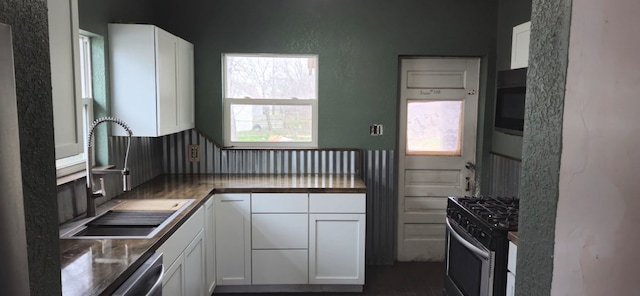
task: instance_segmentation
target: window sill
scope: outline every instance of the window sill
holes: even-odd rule
[[[86,174],[86,170],[83,170],[78,172],[67,175],[60,177],[57,178],[57,186],[59,186],[67,184],[75,181],[81,179],[85,178]],[[110,169],[115,167],[115,165],[108,165],[106,166],[102,166],[94,167],[94,169]]]

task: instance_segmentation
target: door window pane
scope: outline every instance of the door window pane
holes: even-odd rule
[[[407,154],[416,155],[460,155],[461,151],[462,127],[462,101],[436,101],[412,100],[407,103]]]

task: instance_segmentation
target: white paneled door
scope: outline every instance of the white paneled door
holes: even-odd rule
[[[401,61],[399,156],[399,190],[397,256],[399,261],[440,261],[444,260],[446,203],[448,196],[472,195],[474,188],[474,168],[476,149],[476,129],[477,125],[479,58],[408,58]]]

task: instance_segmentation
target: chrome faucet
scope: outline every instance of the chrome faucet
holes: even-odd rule
[[[104,117],[96,119],[91,125],[86,140],[86,183],[86,190],[87,206],[86,217],[94,217],[96,214],[95,198],[106,196],[106,192],[104,184],[104,178],[100,177],[100,189],[96,190],[93,189],[93,174],[103,175],[110,174],[118,174],[122,175],[123,189],[125,192],[131,190],[131,181],[130,172],[128,166],[128,159],[132,135],[133,135],[132,131],[124,121],[111,117]],[[122,170],[113,169],[93,170],[91,164],[92,160],[91,139],[96,127],[103,122],[112,122],[117,124],[124,128],[128,135],[127,149],[126,151],[123,168]]]

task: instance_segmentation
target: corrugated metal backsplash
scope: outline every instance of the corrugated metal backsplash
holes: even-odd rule
[[[237,150],[221,149],[194,129],[158,138],[133,138],[129,164],[132,174],[133,185],[137,186],[163,173],[173,174],[210,173],[281,174],[360,174],[367,186],[367,219],[366,264],[393,264],[395,256],[396,217],[394,162],[394,150],[328,149],[257,149]],[[86,212],[86,203],[84,195],[84,179],[58,188],[59,212],[60,224]],[[120,169],[126,150],[126,137],[113,137],[109,139],[110,157]],[[110,193],[108,198],[101,198],[96,202],[101,203],[122,192],[120,178],[110,178],[107,182],[107,189]],[[191,154],[190,145],[198,145],[198,155]],[[190,161],[191,156],[197,156],[198,161]]]
[[[132,140],[128,166],[131,171],[131,175],[132,187],[137,186],[163,173],[163,169],[162,138],[142,138],[134,137]],[[71,220],[85,213],[87,205],[86,204],[85,179],[83,178],[64,185],[58,186],[57,190],[59,223],[63,223]],[[109,157],[111,164],[115,164],[117,168],[122,168],[126,150],[126,137],[109,137]],[[107,197],[97,198],[96,203],[101,204],[122,193],[122,182],[121,177],[114,175],[105,176],[105,185],[107,193]]]
[[[521,162],[516,160],[495,154],[490,154],[490,173],[489,188],[488,192],[490,196],[518,196],[519,186],[520,182]]]
[[[192,173],[221,173],[244,174],[312,174],[316,173],[333,174],[356,174],[360,173],[361,162],[359,149],[338,149],[328,150],[306,149],[223,149],[213,143],[194,130],[182,132],[163,137],[164,159],[164,172],[173,174]],[[191,151],[188,145],[197,145],[198,161],[190,161]]]

